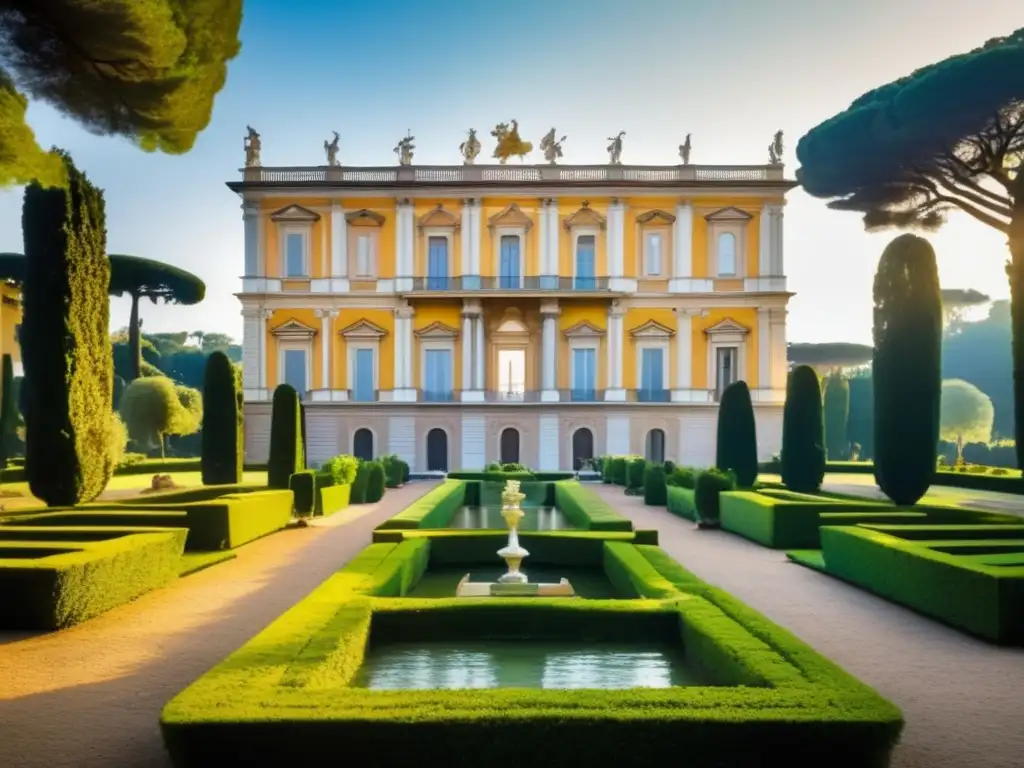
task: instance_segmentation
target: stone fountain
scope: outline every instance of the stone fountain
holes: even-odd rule
[[[501,514],[509,529],[508,544],[496,553],[506,562],[508,569],[496,582],[471,582],[469,573],[460,582],[457,589],[457,597],[515,596],[568,597],[574,596],[574,591],[568,580],[563,578],[557,583],[531,583],[525,573],[520,570],[522,563],[530,553],[520,545],[518,537],[518,526],[525,514],[519,507],[525,496],[520,490],[520,481],[508,480],[501,494],[502,508]]]

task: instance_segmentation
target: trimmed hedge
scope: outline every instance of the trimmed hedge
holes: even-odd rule
[[[511,480],[549,482],[574,479],[574,473],[570,472],[539,471],[533,472],[469,471],[456,471],[447,473],[447,478],[451,480],[481,481],[492,482]]]
[[[244,425],[243,396],[239,374],[227,356],[222,351],[215,351],[207,358],[203,391],[203,428],[201,432],[202,455],[201,468],[204,485],[228,484],[235,485],[242,481],[244,446]]]
[[[697,513],[694,489],[675,486],[667,486],[667,507],[668,511],[676,515],[695,522],[697,521]]]
[[[821,529],[822,554],[827,572],[895,602],[994,643],[1024,645],[1024,526],[1005,526],[1006,536],[1015,538],[1012,544],[1005,538],[985,547],[983,538],[976,540],[961,555],[942,550],[956,547],[938,547],[938,541],[915,541],[904,537],[906,533],[921,534],[896,525],[876,529],[826,526]],[[955,526],[936,526],[926,533],[947,545],[965,532]],[[983,550],[996,555],[989,563],[983,562]],[[1000,549],[1011,556],[1004,558],[1005,564],[997,564]]]
[[[397,515],[385,521],[379,526],[378,530],[410,529],[421,528],[443,528],[448,524],[456,512],[464,503],[466,492],[466,482],[458,480],[448,480],[430,491]]]
[[[666,487],[666,480],[664,468],[660,465],[652,464],[648,464],[645,470],[643,481],[644,499],[644,504],[652,506],[666,506],[667,502]]]
[[[312,516],[314,511],[316,492],[316,473],[312,470],[302,470],[291,475],[288,482],[289,490],[293,492],[295,514],[300,517]]]
[[[351,501],[351,484],[343,484],[337,485],[332,483],[320,485],[318,481],[314,516],[328,516],[347,508]]]
[[[297,473],[305,469],[302,438],[302,419],[299,396],[295,389],[287,384],[279,384],[274,391],[272,408],[268,468],[268,487],[278,489],[290,488],[291,478]],[[307,501],[311,512],[312,506],[312,487],[308,487],[308,496],[303,496],[304,509]]]
[[[66,173],[66,184],[46,188],[36,181],[25,188],[22,221],[25,256],[25,278],[22,292],[24,311],[20,337],[25,377],[26,472],[32,494],[52,507],[87,502],[103,493],[123,448],[113,428],[113,361],[109,327],[109,301],[110,263],[106,251],[106,226],[103,193],[89,182],[66,152],[57,152]]]
[[[736,486],[735,478],[731,470],[727,472],[716,468],[710,468],[699,473],[696,477],[694,493],[694,499],[698,521],[703,524],[718,525],[720,521],[720,497],[722,493],[734,490]]]
[[[598,495],[575,481],[562,481],[554,484],[556,505],[565,515],[573,525],[582,530],[603,531],[633,531],[631,520],[620,515]]]
[[[92,505],[3,518],[0,530],[0,538],[6,526],[24,525],[35,526],[97,526],[104,527],[147,526],[188,528],[186,551],[232,549],[285,527],[292,519],[293,493],[286,490],[265,490],[220,496],[216,501],[176,504],[155,502],[150,504],[117,505],[112,503]]]
[[[109,529],[104,540],[94,531],[85,532],[63,529],[25,527],[12,531],[0,525],[0,630],[56,630],[77,624],[169,583],[177,577],[186,537],[185,530],[141,530],[137,528]]]
[[[565,600],[542,598],[489,600],[403,599],[425,568],[435,565],[436,549],[445,538],[423,538],[435,532],[395,532],[416,537],[396,544],[374,544],[248,643],[173,699],[162,712],[161,729],[175,766],[211,765],[230,753],[236,761],[313,762],[325,753],[373,754],[381,767],[409,765],[409,754],[394,749],[395,744],[416,744],[416,760],[469,768],[492,762],[492,755],[527,749],[538,768],[580,764],[632,766],[671,765],[684,753],[692,764],[736,768],[767,763],[774,757],[795,768],[884,766],[903,726],[899,710],[791,635],[731,597],[697,580],[655,548],[600,543],[599,554],[607,575],[630,594],[648,595],[648,600]],[[660,638],[677,643],[718,686],[682,686],[665,689],[575,690],[518,689],[374,691],[352,685],[371,637],[420,640],[506,636],[511,629],[535,638],[641,639]],[[457,733],[459,749],[452,751],[452,734]]]
[[[267,490],[266,487],[254,484],[237,485],[199,486],[175,490],[156,492],[139,496],[107,501],[94,502],[89,506],[101,506],[105,507],[125,505],[132,506],[142,504],[160,504],[197,502],[218,499],[227,495],[235,495]]]

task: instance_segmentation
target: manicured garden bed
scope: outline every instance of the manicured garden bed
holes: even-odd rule
[[[791,552],[791,559],[843,579],[886,598],[990,641],[1003,644],[1024,645],[1024,525],[868,525],[860,527],[821,527],[821,552],[819,556]]]
[[[175,766],[221,765],[225,754],[237,762],[314,762],[326,754],[371,755],[375,766],[439,763],[477,768],[519,753],[532,766],[598,765],[643,766],[679,763],[738,767],[778,762],[793,766],[883,766],[903,724],[896,708],[785,631],[721,591],[703,583],[653,545],[636,545],[636,534],[626,531],[537,533],[522,542],[532,552],[524,569],[550,559],[553,573],[561,566],[602,575],[616,598],[416,598],[417,586],[435,572],[494,564],[497,533],[385,529],[374,535],[394,540],[374,544],[235,653],[172,700],[163,711],[161,727]],[[538,680],[535,687],[408,690],[376,690],[359,683],[366,655],[397,637],[412,643],[490,640],[508,644],[530,640],[570,640],[581,645],[649,640],[672,643],[707,683],[655,688],[557,690]]]
[[[180,528],[169,529],[126,527],[62,527],[0,526],[0,629],[51,630],[65,628],[86,620],[168,583],[177,577],[185,543],[186,531]]]

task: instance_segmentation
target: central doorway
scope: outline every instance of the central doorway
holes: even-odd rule
[[[518,430],[511,428],[507,428],[502,431],[500,438],[500,463],[520,463],[520,436]]]

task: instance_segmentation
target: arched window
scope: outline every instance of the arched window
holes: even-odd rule
[[[591,430],[585,427],[579,429],[574,432],[572,440],[573,468],[578,471],[583,468],[584,462],[593,458],[593,434]]]
[[[645,453],[647,460],[653,463],[663,463],[665,459],[664,453],[665,441],[665,434],[663,430],[659,429],[653,429],[648,432],[646,439]]]
[[[717,271],[719,275],[728,276],[735,275],[737,268],[737,245],[736,236],[730,232],[719,233],[717,244]]]
[[[353,440],[353,455],[357,458],[367,461],[374,459],[374,439],[373,434],[369,429],[361,428],[354,433]]]
[[[513,428],[507,428],[502,431],[500,438],[500,459],[501,463],[520,463],[520,436],[518,431]]]
[[[449,468],[448,459],[448,439],[447,434],[443,429],[437,428],[433,428],[428,432],[426,440],[427,466],[427,470],[432,472],[437,471],[447,472]]]

